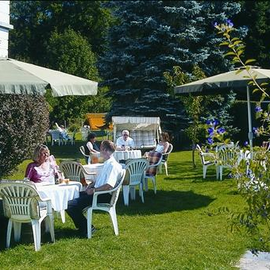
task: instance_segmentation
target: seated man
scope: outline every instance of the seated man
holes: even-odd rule
[[[104,165],[102,170],[98,176],[95,182],[90,184],[85,191],[80,193],[80,197],[73,200],[69,201],[68,205],[68,209],[66,211],[73,221],[81,236],[86,236],[87,232],[87,221],[83,213],[84,208],[92,205],[93,193],[96,191],[100,191],[109,190],[115,187],[116,183],[120,176],[122,171],[122,166],[117,162],[113,156],[115,149],[114,143],[108,140],[106,140],[101,143],[100,152],[104,159]],[[109,202],[111,198],[111,194],[102,194],[98,196],[98,202]],[[94,227],[91,228],[94,230]]]
[[[123,130],[122,133],[122,137],[119,137],[116,142],[116,146],[117,150],[122,150],[131,149],[135,148],[134,140],[130,137],[129,136],[129,131],[127,130]]]
[[[64,140],[70,140],[70,139],[64,126],[65,125],[61,125],[59,126],[56,122],[55,124],[56,126],[58,131],[60,132],[61,136]]]

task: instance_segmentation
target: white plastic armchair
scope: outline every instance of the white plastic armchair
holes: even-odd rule
[[[170,142],[167,152],[162,155],[162,160],[160,166],[160,172],[162,172],[162,165],[164,165],[165,169],[166,176],[168,176],[168,167],[167,163],[169,158],[169,156],[173,149],[173,146]]]
[[[199,145],[197,143],[196,148],[199,152],[199,154],[203,168],[203,179],[205,179],[206,178],[207,170],[208,167],[214,165],[215,167],[216,165],[215,158],[215,154],[213,153],[203,152],[203,151]],[[216,167],[216,174],[218,180],[218,168]]]
[[[21,223],[32,223],[33,236],[34,240],[35,250],[36,251],[40,250],[41,246],[41,223],[45,218],[46,224],[46,229],[49,228],[50,233],[52,242],[56,241],[55,240],[54,229],[54,218],[50,199],[41,199],[38,193],[33,184],[26,183],[22,181],[20,182],[10,181],[0,182],[0,196],[3,200],[4,214],[7,218],[9,218],[7,230],[6,247],[9,248],[10,244],[12,229],[14,229],[14,239],[17,243],[20,239],[21,233]]]
[[[60,170],[64,175],[64,177],[70,179],[71,181],[75,181],[79,182],[85,187],[87,184],[85,180],[85,175],[95,175],[95,173],[88,173],[84,168],[81,163],[74,161],[62,161],[59,166]]]
[[[123,169],[119,176],[119,178],[116,185],[113,189],[105,191],[96,191],[93,195],[92,206],[84,209],[86,211],[87,223],[87,237],[90,238],[92,237],[92,215],[94,210],[104,211],[109,213],[113,226],[115,235],[119,234],[117,218],[116,213],[116,205],[119,195],[121,187],[125,177],[126,170],[124,169]],[[102,194],[109,194],[107,193],[111,194],[111,198],[110,202],[106,203],[99,203],[98,200],[98,196]]]
[[[219,146],[216,147],[217,157],[217,162],[218,160],[217,167],[217,179],[218,179],[222,180],[223,176],[223,169],[226,168],[231,170],[235,165],[239,163],[242,158],[242,156],[239,148],[237,144],[232,143],[230,144],[223,144]]]
[[[126,174],[128,177],[127,181],[128,183],[127,184],[123,184],[123,195],[124,203],[125,205],[129,205],[129,194],[131,195],[131,199],[135,200],[136,192],[135,188],[137,187],[135,186],[139,186],[139,194],[143,203],[144,203],[143,188],[143,181],[145,176],[146,168],[148,167],[149,163],[147,159],[143,158],[139,158],[137,159],[131,159],[127,160],[125,170],[126,168]]]
[[[87,164],[90,164],[91,162],[90,163],[91,159],[91,155],[87,155],[85,152],[85,150],[84,146],[80,146],[79,150],[80,148],[80,151],[85,158]]]

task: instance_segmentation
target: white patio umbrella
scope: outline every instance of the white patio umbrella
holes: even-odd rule
[[[8,58],[0,58],[0,94],[31,94],[38,93],[42,95],[46,93],[46,88],[52,88],[52,95],[56,97],[71,95],[96,95],[97,93],[98,83],[93,81],[58,71],[23,62]]]
[[[249,130],[248,135],[250,146],[252,147],[253,134],[252,129],[251,111],[250,98],[250,87],[249,85],[250,77],[246,70],[241,71],[243,72],[237,73],[235,69],[234,71],[232,71],[213,76],[186,84],[175,87],[174,92],[177,94],[186,94],[188,93],[200,95],[205,95],[225,93],[231,90],[239,92],[246,92],[247,97],[248,119],[248,128]],[[256,76],[256,81],[260,83],[269,81],[270,77],[270,70],[253,67],[251,67],[250,71],[253,76]]]

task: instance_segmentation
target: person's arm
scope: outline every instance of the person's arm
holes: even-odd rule
[[[97,188],[93,187],[92,187],[88,189],[87,187],[86,192],[88,195],[91,195],[95,192],[100,191],[104,191],[109,190],[113,188],[112,186],[108,184],[105,184]]]
[[[164,153],[167,153],[169,146],[169,142],[165,142],[164,147]]]

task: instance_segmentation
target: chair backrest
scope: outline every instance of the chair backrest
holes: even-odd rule
[[[149,165],[146,171],[146,175],[154,176],[158,173],[157,172],[158,167],[162,160],[162,154],[159,152],[154,151],[150,151],[147,158],[149,163]]]
[[[60,131],[56,130],[54,130],[50,131],[50,133],[53,141],[54,140],[59,140],[61,138],[61,134]]]
[[[169,155],[173,150],[173,146],[170,142],[169,145],[169,146],[166,153],[164,153],[162,158],[163,158],[164,161],[167,161],[169,157]]]
[[[75,181],[80,182],[81,180],[84,176],[83,172],[84,170],[81,164],[81,163],[73,161],[62,161],[59,166],[61,171],[62,173],[63,171],[64,176],[72,181]]]
[[[84,146],[80,146],[79,148],[81,153],[84,155],[82,156],[89,157],[91,156],[85,153],[85,147]]]
[[[39,203],[37,202],[41,201],[40,197],[38,193],[33,184],[22,182],[9,181],[5,182],[0,182],[0,197],[3,199],[4,215],[9,218],[19,221],[24,222],[28,222],[32,219],[40,219]]]
[[[205,158],[204,153],[201,148],[199,144],[196,144],[196,149],[198,150],[200,158],[203,166],[204,165],[208,162],[205,160]]]
[[[126,170],[124,169],[123,168],[120,174],[119,174],[117,182],[115,187],[111,190],[111,194],[112,196],[110,201],[110,205],[113,206],[115,205],[118,199],[121,187],[125,178]]]
[[[216,149],[217,155],[217,159],[220,165],[227,165],[232,166],[237,162],[239,161],[240,157],[240,151],[238,147],[238,145],[230,144],[225,144],[218,146]]]
[[[270,141],[263,141],[262,144],[262,148],[263,148],[267,151],[269,151],[270,149]]]
[[[132,185],[137,185],[140,183],[144,176],[146,170],[149,164],[148,160],[144,158],[140,158],[136,159],[131,159],[127,160],[126,165],[126,174],[128,174],[129,178],[129,184]]]

